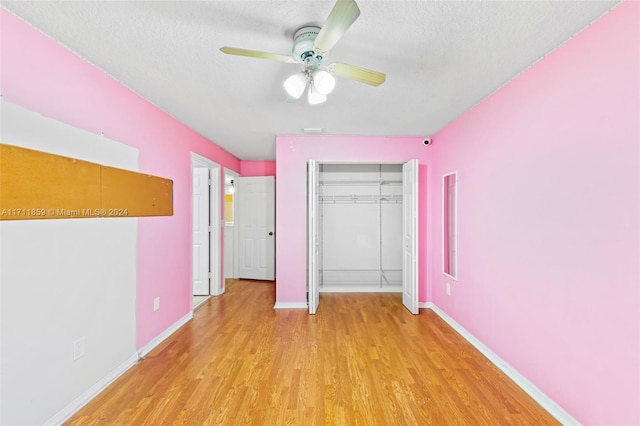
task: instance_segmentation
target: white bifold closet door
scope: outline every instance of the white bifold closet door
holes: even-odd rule
[[[319,166],[315,160],[308,161],[308,260],[308,308],[310,314],[315,314],[319,305],[319,234],[318,218],[319,196]]]
[[[404,306],[414,314],[419,314],[418,299],[418,160],[412,160],[403,165],[403,294],[402,298]]]

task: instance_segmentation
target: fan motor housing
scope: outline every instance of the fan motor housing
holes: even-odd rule
[[[294,40],[292,51],[293,57],[310,66],[319,66],[322,59],[322,56],[316,54],[314,50],[314,43],[317,36],[320,31],[320,28],[315,26],[305,26],[296,31],[293,38]]]

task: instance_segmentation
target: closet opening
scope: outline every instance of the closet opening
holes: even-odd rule
[[[417,159],[404,164],[325,163],[309,162],[309,296],[310,313],[315,313],[321,292],[394,292],[403,293],[403,303],[412,313],[418,313],[417,288]]]
[[[402,164],[321,164],[319,176],[320,278],[320,292],[402,292]]]

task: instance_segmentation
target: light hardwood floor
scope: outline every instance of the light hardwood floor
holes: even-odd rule
[[[558,424],[553,418],[434,313],[424,309],[415,317],[402,306],[400,293],[322,294],[318,315],[312,316],[303,310],[274,310],[275,288],[272,282],[238,280],[228,285],[226,295],[211,298],[194,312],[194,318],[127,372],[74,416],[67,424],[162,425],[533,425]]]

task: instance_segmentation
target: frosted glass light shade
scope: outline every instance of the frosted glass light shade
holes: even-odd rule
[[[319,93],[315,88],[313,84],[309,86],[308,95],[308,102],[310,105],[314,105],[322,103],[326,101],[327,97],[323,94]]]
[[[301,72],[293,75],[286,79],[284,83],[284,87],[287,92],[292,98],[299,99],[302,95],[306,87],[307,82],[307,78],[305,74]]]
[[[318,93],[325,95],[331,93],[335,86],[335,78],[329,72],[322,70],[315,70],[312,76],[314,85]]]

